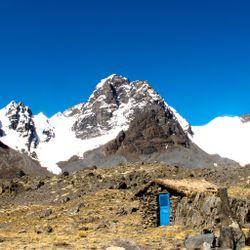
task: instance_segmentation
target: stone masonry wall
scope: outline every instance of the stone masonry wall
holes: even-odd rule
[[[202,229],[212,230],[219,227],[223,226],[224,214],[221,198],[216,194],[195,193],[189,196],[183,196],[176,194],[170,193],[171,211],[170,224],[173,225],[189,226]],[[164,186],[155,185],[150,187],[146,190],[144,194],[139,197],[140,201],[140,210],[143,222],[147,227],[155,227],[159,225],[159,217],[158,194],[160,193],[169,192]],[[249,223],[249,217],[250,213],[249,210],[250,206],[249,202],[234,199],[230,199],[230,205],[232,212],[235,216],[238,222],[242,225]]]

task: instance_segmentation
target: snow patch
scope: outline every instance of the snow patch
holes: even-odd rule
[[[213,120],[207,124],[203,126],[194,126],[192,127],[194,134],[192,140],[205,151],[211,154],[219,154],[220,156],[229,158],[238,162],[242,165],[250,164],[250,156],[249,152],[250,144],[250,123],[244,123],[240,117],[230,117],[226,116],[224,117],[218,117]]]

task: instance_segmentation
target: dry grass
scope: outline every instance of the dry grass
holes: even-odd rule
[[[217,192],[217,186],[205,180],[189,179],[176,180],[166,179],[159,179],[155,181],[158,182],[167,186],[173,189],[180,190],[185,193],[188,194],[194,192]]]
[[[237,198],[245,199],[246,200],[250,200],[250,189],[249,187],[239,186],[230,186],[232,187],[228,188],[228,192],[229,196]]]
[[[168,179],[156,179],[150,182],[139,190],[136,194],[136,196],[139,196],[143,193],[151,186],[155,184],[155,183],[165,187],[170,190],[172,190],[178,193],[184,194],[187,196],[193,193],[216,193],[217,191],[217,186],[203,179],[200,180],[196,179],[189,179],[185,178],[187,179],[176,180]]]
[[[170,249],[172,245],[183,241],[186,235],[198,233],[175,226],[164,228],[159,227],[157,228],[144,229],[139,211],[122,216],[117,215],[117,210],[122,207],[128,208],[138,205],[136,201],[132,201],[128,198],[132,195],[128,192],[124,192],[117,190],[100,190],[94,195],[90,195],[64,204],[54,205],[50,207],[53,212],[51,216],[44,218],[39,217],[40,212],[48,208],[44,206],[19,206],[1,211],[0,222],[0,238],[5,239],[0,245],[0,249],[52,249],[102,249],[116,239],[126,239],[134,242],[138,245],[145,247],[147,249]],[[84,206],[77,215],[68,216],[68,210],[78,204],[83,201]],[[54,232],[37,234],[36,231],[48,225],[52,226]],[[101,225],[106,220],[107,226],[96,229],[97,225]]]

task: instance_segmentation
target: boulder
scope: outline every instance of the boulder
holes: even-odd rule
[[[185,246],[187,250],[202,249],[209,249],[213,247],[214,247],[215,243],[215,236],[212,234],[201,234],[203,235],[193,236],[188,236],[185,240]]]
[[[236,249],[234,239],[232,228],[228,227],[223,227],[225,228],[222,228],[220,232],[220,236],[218,240],[218,246],[223,249]]]
[[[77,204],[77,205],[73,207],[68,210],[68,215],[72,216],[77,214],[84,205],[83,203],[81,203]]]
[[[40,219],[48,217],[52,214],[52,209],[47,209],[45,210],[41,212],[40,211],[39,218],[42,218]]]

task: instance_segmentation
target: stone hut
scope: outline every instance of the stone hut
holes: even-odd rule
[[[223,188],[219,188],[215,185],[204,180],[188,179],[179,180],[161,179],[157,179],[150,182],[138,191],[136,192],[135,197],[140,200],[140,210],[143,222],[148,227],[154,227],[159,226],[159,212],[158,197],[160,193],[170,193],[170,225],[176,225],[187,226],[195,228],[211,230],[212,232],[215,228],[219,228],[230,225],[234,222],[239,222],[239,226],[243,224],[249,223],[249,216],[250,206],[249,202],[240,200],[229,199],[227,193],[227,189]]]

